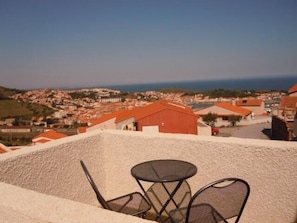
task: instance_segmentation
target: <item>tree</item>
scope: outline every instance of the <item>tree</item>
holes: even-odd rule
[[[238,115],[232,115],[230,116],[229,116],[228,120],[231,124],[233,128],[234,127],[238,121],[239,122],[242,118],[242,117]]]
[[[209,112],[208,114],[203,117],[203,121],[209,125],[213,127],[214,126],[216,121],[217,121],[217,115],[218,114]]]

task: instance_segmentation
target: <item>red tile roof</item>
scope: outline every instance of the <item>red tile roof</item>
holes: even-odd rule
[[[191,108],[187,106],[173,102],[167,101],[168,100],[163,100],[148,105],[143,107],[135,108],[131,110],[123,110],[117,111],[113,113],[105,115],[99,118],[92,122],[92,126],[96,125],[111,119],[116,118],[115,122],[117,123],[125,120],[130,118],[134,118],[136,120],[146,117],[150,115],[161,111],[167,109],[175,110],[181,112],[191,114],[196,116]],[[84,131],[84,128],[80,130]]]
[[[169,109],[184,113],[195,115],[193,111],[190,107],[180,104],[173,102],[168,101],[166,100],[162,100],[143,107],[132,109],[134,110],[125,110],[117,116],[116,122],[118,122],[122,121],[131,117],[134,117],[136,121],[137,120],[141,119],[148,116],[159,112],[164,110]]]
[[[245,116],[249,115],[252,111],[241,107],[235,106],[227,102],[221,102],[217,104],[217,106],[231,111],[241,114]]]
[[[33,140],[35,142],[39,141],[43,139],[46,140],[54,140],[62,138],[67,137],[67,135],[62,133],[60,133],[56,131],[51,129],[51,130],[46,131],[34,137]],[[41,139],[39,139],[40,137]]]
[[[46,139],[42,138],[40,139],[35,141],[35,143],[45,143],[51,141],[51,140]]]
[[[10,152],[11,150],[4,145],[0,143],[0,154],[3,153]]]
[[[251,98],[249,99],[238,99],[240,100],[236,101],[236,105],[239,106],[259,106],[261,105],[263,101],[262,99],[257,99]]]
[[[114,113],[104,115],[99,118],[96,119],[91,122],[93,127],[94,124],[95,125],[102,123],[109,120],[113,118],[116,118],[119,114],[123,112],[124,111],[115,111],[117,112],[112,112]]]
[[[281,99],[280,107],[283,108],[297,108],[297,97],[289,96],[283,96]]]
[[[85,133],[88,127],[79,127],[78,129],[78,133]]]
[[[291,94],[297,92],[297,84],[296,84],[288,90],[288,93]]]
[[[0,154],[4,153],[8,152],[0,147]]]

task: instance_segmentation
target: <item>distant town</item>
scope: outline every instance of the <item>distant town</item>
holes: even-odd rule
[[[0,142],[5,145],[14,146],[28,145],[32,143],[31,139],[48,129],[53,129],[58,132],[68,135],[78,134],[82,128],[86,129],[94,124],[98,119],[116,112],[144,107],[160,101],[164,101],[191,108],[194,115],[203,123],[203,117],[210,113],[216,114],[216,119],[212,126],[218,128],[228,126],[228,120],[233,113],[241,117],[239,121],[233,124],[242,125],[254,124],[256,119],[264,122],[271,121],[271,116],[280,114],[284,117],[285,108],[280,108],[282,99],[290,93],[296,98],[295,91],[292,86],[293,90],[286,92],[273,91],[259,92],[244,91],[240,92],[220,90],[205,93],[174,89],[166,89],[158,91],[150,91],[130,93],[123,92],[106,88],[99,88],[72,90],[46,89],[17,92],[9,96],[9,100],[13,100],[22,103],[36,104],[44,106],[52,110],[49,114],[36,116],[31,115],[30,120],[25,120],[21,115],[14,115],[14,117],[2,116],[0,122]],[[25,136],[14,137],[14,134],[26,133],[24,132],[30,132],[30,139],[24,140]],[[295,109],[293,116],[293,122],[296,112],[296,107],[289,110]],[[24,130],[29,126],[31,129]],[[138,121],[134,119],[134,124]],[[203,132],[198,130],[198,134]],[[114,128],[119,129],[116,125]]]
[[[221,97],[211,98],[208,96],[204,96],[203,93],[190,95],[183,92],[171,92],[175,89],[169,90],[166,94],[162,91],[154,91],[138,92],[130,94],[106,88],[93,88],[93,89],[67,90],[54,90],[47,89],[27,91],[26,93],[22,93],[16,94],[10,97],[16,100],[44,105],[54,109],[54,113],[48,117],[33,117],[37,120],[33,120],[36,126],[46,118],[52,118],[57,120],[60,125],[72,125],[75,123],[87,123],[104,115],[120,110],[144,106],[158,100],[166,100],[175,102],[194,107],[204,107],[207,105],[225,101],[237,100],[238,98],[230,98]],[[278,107],[281,97],[286,94],[282,92],[267,92],[257,94],[256,98],[263,100],[265,104],[265,111],[270,113],[274,107]]]

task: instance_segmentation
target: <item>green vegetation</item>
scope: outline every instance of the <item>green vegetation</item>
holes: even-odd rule
[[[229,116],[228,120],[231,124],[233,128],[234,127],[238,121],[239,122],[242,118],[243,117],[236,115],[232,115],[230,116]]]
[[[86,91],[82,92],[72,92],[68,94],[74,99],[90,98],[94,100],[98,99],[97,98],[97,93],[93,91]]]
[[[194,95],[198,93],[199,93],[199,92],[192,90],[183,89],[173,88],[166,88],[158,90],[159,92],[166,93],[183,93],[185,95]]]
[[[207,124],[213,127],[216,121],[217,121],[217,117],[218,117],[216,113],[213,113],[209,112],[208,114],[203,117],[203,121]]]
[[[17,101],[9,98],[15,94],[21,93],[25,93],[26,91],[19,90],[15,89],[10,89],[0,86],[0,120],[3,120],[7,118],[16,118],[16,119],[18,123],[14,123],[18,125],[20,124],[24,124],[22,122],[27,120],[31,120],[32,116],[38,116],[38,117],[42,116],[44,117],[54,113],[54,109],[47,107],[47,106],[34,103],[22,102]]]
[[[48,116],[54,113],[56,111],[51,108],[44,105],[42,105],[35,103],[25,103],[26,107],[28,110],[32,111],[33,115],[39,117],[41,116],[44,117]]]
[[[192,90],[183,89],[171,88],[166,88],[168,89],[163,89],[159,90],[159,92],[166,93],[183,93],[182,97],[183,96],[193,96],[196,94],[202,94],[205,96],[203,97],[217,98],[221,97],[228,98],[236,98],[251,97],[255,97],[260,93],[258,92],[253,90],[249,91],[245,90],[232,90],[220,89],[216,89],[208,91],[203,91],[205,92]],[[263,93],[263,91],[260,92]]]
[[[0,100],[0,120],[3,120],[7,118],[18,118],[18,120],[29,120],[34,116],[38,116],[38,117],[42,116],[44,117],[54,113],[53,109],[43,105],[24,102],[19,102],[15,100]]]
[[[23,146],[27,145],[31,143],[33,138],[40,133],[0,133],[0,142],[5,145],[8,146]]]
[[[256,91],[238,90],[230,90],[220,89],[216,89],[214,90],[203,92],[204,96],[208,96],[211,98],[217,98],[221,97],[226,98],[236,98],[251,97],[255,97],[258,95]]]
[[[28,116],[33,115],[33,112],[27,109],[24,103],[16,101],[17,100],[0,100],[0,119],[16,117],[17,116]]]
[[[9,97],[15,94],[20,93],[24,93],[25,91],[14,89],[10,89],[0,86],[0,100],[5,100],[9,99]]]

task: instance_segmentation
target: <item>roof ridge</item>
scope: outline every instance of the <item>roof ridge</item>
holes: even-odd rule
[[[227,102],[221,102],[216,105],[225,109],[231,110],[231,111],[239,113],[243,115],[247,115],[251,113],[252,111],[248,109],[240,107],[241,106],[232,105],[231,103]]]

